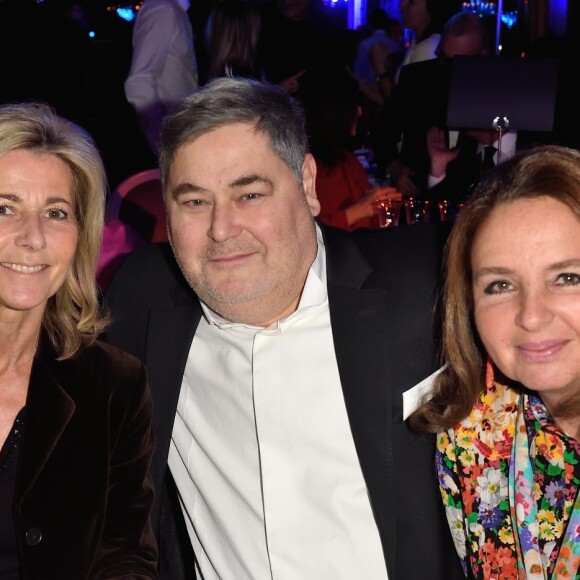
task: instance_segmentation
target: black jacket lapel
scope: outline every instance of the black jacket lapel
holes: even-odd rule
[[[180,288],[177,303],[173,308],[153,309],[150,314],[146,348],[146,365],[155,403],[154,410],[154,424],[156,436],[156,450],[152,465],[152,471],[155,481],[162,481],[167,465],[167,459],[183,375],[192,340],[201,316],[201,308],[193,293],[183,293]]]
[[[361,467],[369,493],[375,519],[378,526],[387,561],[391,562],[394,555],[394,519],[385,515],[394,512],[390,508],[395,496],[394,491],[392,445],[392,416],[390,391],[387,387],[389,379],[389,351],[386,339],[385,322],[387,318],[385,291],[376,289],[362,289],[363,285],[373,270],[355,244],[346,238],[334,237],[329,233],[324,237],[327,248],[329,305],[336,356],[350,425]]]
[[[26,406],[26,420],[23,437],[21,454],[26,456],[26,461],[20,461],[19,468],[18,483],[16,493],[16,504],[23,500],[34,484],[75,411],[75,403],[57,381],[50,367],[41,355],[35,358],[32,369]],[[39,438],[38,433],[43,434]]]

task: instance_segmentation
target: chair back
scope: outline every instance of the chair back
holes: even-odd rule
[[[123,181],[112,191],[107,207],[107,221],[118,219],[126,223],[138,232],[143,239],[150,242],[156,242],[167,241],[165,210],[162,193],[160,170],[156,168],[142,171],[127,178]]]
[[[135,174],[122,181],[111,193],[107,203],[106,220],[97,271],[97,280],[102,290],[106,290],[113,275],[126,256],[138,247],[146,243],[167,241],[166,220],[159,169],[150,169]]]

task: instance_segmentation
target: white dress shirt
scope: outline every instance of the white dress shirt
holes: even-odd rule
[[[168,463],[177,484],[200,575],[205,580],[296,580],[387,579],[383,551],[348,422],[333,345],[326,286],[325,254],[322,238],[318,230],[318,255],[310,270],[297,312],[265,329],[225,321],[206,307],[192,344],[181,389]]]
[[[511,130],[503,134],[501,138],[501,146],[499,139],[498,139],[491,144],[496,148],[493,158],[494,166],[501,162],[509,159],[515,155],[517,143],[517,131]],[[479,142],[477,151],[478,155],[483,159],[483,155],[486,145]],[[501,150],[501,158],[500,155],[500,148]]]
[[[127,99],[137,111],[143,130],[153,150],[157,152],[162,117],[170,107],[188,95],[198,86],[197,65],[194,49],[192,28],[187,12],[190,0],[145,0],[136,18],[133,33],[133,49],[131,67],[124,86]]]

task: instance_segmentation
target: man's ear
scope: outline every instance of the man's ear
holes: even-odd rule
[[[320,204],[317,197],[316,190],[316,164],[314,158],[311,154],[307,154],[305,157],[302,169],[302,182],[305,196],[311,212],[315,218],[320,212]]]

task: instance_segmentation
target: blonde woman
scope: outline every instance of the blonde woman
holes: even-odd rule
[[[150,509],[153,493],[149,478],[149,466],[153,447],[150,400],[144,367],[130,356],[95,340],[107,321],[100,315],[95,275],[103,225],[105,178],[102,163],[91,138],[81,129],[59,117],[45,104],[0,106],[0,577],[34,579],[156,578],[157,549],[150,524]]]

